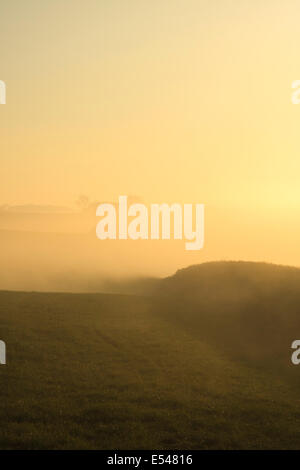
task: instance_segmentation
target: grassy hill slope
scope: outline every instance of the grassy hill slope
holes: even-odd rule
[[[300,368],[290,365],[290,339],[297,339],[300,323],[298,319],[300,275],[298,270],[265,265],[229,263],[212,263],[179,271],[176,275],[161,282],[157,296],[147,296],[95,294],[63,294],[0,292],[0,338],[7,343],[7,366],[0,366],[0,448],[32,449],[83,448],[114,449],[153,448],[227,449],[232,448],[299,448],[300,434],[300,403],[298,392]],[[273,340],[282,336],[282,344]]]

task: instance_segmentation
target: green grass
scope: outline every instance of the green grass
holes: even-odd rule
[[[0,336],[7,344],[7,366],[0,366],[0,449],[7,449],[240,449],[299,448],[300,436],[300,404],[297,378],[287,379],[284,373],[278,373],[264,362],[258,363],[224,351],[208,333],[205,339],[185,314],[178,318],[180,309],[174,305],[166,309],[166,299],[137,296],[94,294],[61,294],[0,292]]]

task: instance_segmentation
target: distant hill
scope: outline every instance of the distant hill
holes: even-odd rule
[[[193,266],[180,270],[176,274],[161,281],[157,293],[165,298],[166,306],[165,311],[184,327],[193,330],[195,334],[211,339],[220,347],[231,351],[236,357],[256,360],[258,364],[262,364],[262,360],[270,360],[276,368],[282,364],[289,368],[290,345],[293,340],[300,338],[300,269],[292,267],[281,266],[264,263],[246,262],[212,262]]]
[[[209,262],[184,268],[177,271],[175,275],[165,278],[161,283],[161,292],[173,295],[188,295],[193,294],[193,299],[195,296],[199,298],[205,294],[212,294],[213,299],[217,295],[218,299],[224,301],[228,300],[231,302],[235,299],[245,300],[254,293],[261,294],[274,293],[274,289],[294,289],[299,288],[300,278],[300,268],[283,266],[265,263],[238,261],[226,261],[224,262]]]

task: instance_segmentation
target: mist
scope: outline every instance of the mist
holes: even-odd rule
[[[137,279],[165,277],[188,265],[217,260],[244,260],[274,262],[280,264],[300,265],[297,235],[298,231],[293,218],[285,218],[284,230],[280,231],[276,217],[272,217],[272,212],[267,218],[257,214],[252,218],[235,209],[225,211],[211,206],[206,207],[205,222],[205,241],[203,250],[186,252],[183,240],[97,240],[96,233],[97,218],[95,209],[97,202],[83,207],[69,209],[64,206],[2,206],[0,213],[0,250],[1,258],[0,289],[9,290],[84,292],[110,292],[123,291],[125,284],[133,285]],[[286,229],[289,233],[289,245],[286,244]]]

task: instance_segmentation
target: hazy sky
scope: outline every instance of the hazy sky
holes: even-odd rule
[[[83,193],[93,200],[116,200],[120,194],[137,195],[147,202],[198,202],[227,211],[238,206],[237,226],[248,224],[257,240],[264,229],[263,220],[271,218],[274,250],[268,257],[277,260],[276,246],[283,243],[287,218],[294,221],[293,236],[299,238],[300,187],[299,183],[300,165],[300,106],[291,105],[291,82],[300,78],[299,29],[300,2],[288,0],[141,0],[13,0],[0,3],[0,79],[7,83],[7,106],[0,106],[0,149],[1,167],[0,204],[49,204],[70,205]],[[281,260],[290,262],[281,245]],[[215,224],[214,238],[222,227]],[[300,264],[299,249],[294,263]]]

